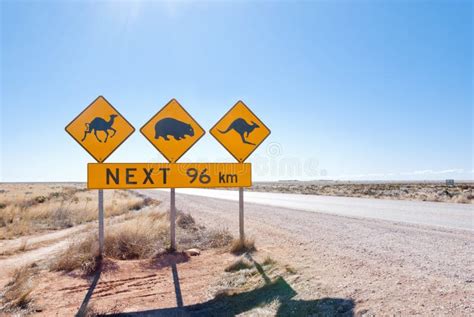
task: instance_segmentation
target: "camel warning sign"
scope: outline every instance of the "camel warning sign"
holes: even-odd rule
[[[99,96],[73,120],[67,125],[65,129],[97,162],[102,163],[136,130],[103,96]]]
[[[264,124],[242,101],[238,101],[211,129],[210,132],[217,140],[220,143],[240,162],[244,162],[257,147],[269,136],[271,132]]]
[[[141,132],[152,144],[170,163],[174,163],[192,147],[205,133],[203,129],[179,103],[173,98],[140,129]]]

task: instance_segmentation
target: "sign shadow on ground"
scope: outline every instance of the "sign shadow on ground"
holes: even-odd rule
[[[78,311],[75,317],[79,317],[86,316],[87,312],[88,305],[91,298],[100,278],[102,270],[100,267],[94,274],[92,280],[91,284]]]
[[[283,277],[279,277],[275,280],[271,281],[260,264],[253,259],[250,255],[245,255],[254,263],[257,270],[265,281],[265,285],[253,290],[236,294],[231,294],[223,293],[206,302],[192,305],[184,306],[178,272],[176,264],[171,264],[173,278],[175,289],[177,303],[177,307],[122,313],[111,314],[106,316],[134,317],[143,316],[234,316],[271,303],[276,300],[281,303],[275,316],[301,316],[312,315],[337,316],[354,316],[354,309],[355,305],[353,299],[337,298],[323,298],[312,300],[301,300],[293,299],[297,294],[295,290],[287,283]]]

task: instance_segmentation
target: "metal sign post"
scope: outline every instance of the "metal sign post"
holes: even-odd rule
[[[239,226],[240,240],[243,246],[245,242],[244,225],[244,202],[243,197],[244,189],[243,187],[239,187]]]
[[[98,163],[102,163],[136,130],[103,96],[99,96],[75,118],[65,127],[66,132],[80,144]],[[103,188],[99,188],[98,195],[98,213],[99,235],[99,257],[102,258],[104,251],[104,223]]]
[[[170,250],[175,252],[176,248],[175,231],[176,215],[175,196],[175,188],[171,188],[170,191]]]
[[[210,133],[238,162],[243,163],[271,133],[270,129],[246,106],[244,102],[239,101],[211,128]],[[239,230],[240,240],[243,246],[245,242],[244,221],[244,200],[243,196],[244,188],[239,186]]]
[[[104,249],[104,218],[103,197],[103,190],[101,189],[99,190],[98,191],[98,213],[99,233],[99,256],[102,260]]]
[[[171,163],[176,163],[182,155],[184,155],[206,132],[197,122],[181,105],[176,99],[171,99],[168,103],[157,112],[148,122],[144,124],[140,130],[147,140]],[[171,186],[170,197],[170,248],[172,251],[176,250],[175,231],[176,210],[175,205],[175,187]]]

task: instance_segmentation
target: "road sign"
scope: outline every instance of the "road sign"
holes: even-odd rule
[[[211,128],[210,133],[240,162],[244,162],[250,155],[268,136],[271,132],[263,123],[242,101],[239,101]]]
[[[192,147],[205,133],[203,129],[179,103],[173,98],[140,129],[141,132],[152,144],[169,162],[174,163]]]
[[[66,126],[65,130],[92,156],[100,163],[107,159],[135,130],[133,126],[102,96],[99,96],[73,120]]]
[[[247,187],[251,186],[251,163],[141,163],[106,163],[102,164],[92,163],[88,163],[88,189],[128,189],[151,188],[204,188],[227,187]]]

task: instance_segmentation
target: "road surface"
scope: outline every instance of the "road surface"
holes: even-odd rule
[[[306,301],[318,298],[345,298],[355,301],[357,315],[364,316],[381,315],[474,316],[474,234],[472,230],[472,205],[367,199],[269,193],[245,192],[245,235],[255,238],[257,248],[283,264],[295,269],[296,277],[290,284],[298,294],[296,298]],[[176,205],[178,209],[191,214],[197,222],[211,228],[227,228],[235,236],[239,236],[237,191],[204,190],[177,190]],[[141,192],[164,202],[159,207],[165,210],[169,208],[169,191],[148,190]]]
[[[433,202],[375,199],[348,197],[323,196],[295,194],[257,192],[245,192],[244,198],[245,202],[305,211],[318,212],[351,217],[361,217],[434,226],[457,229],[474,230],[474,205],[464,204]],[[238,201],[238,191],[225,190],[192,189],[177,189],[176,193]]]

